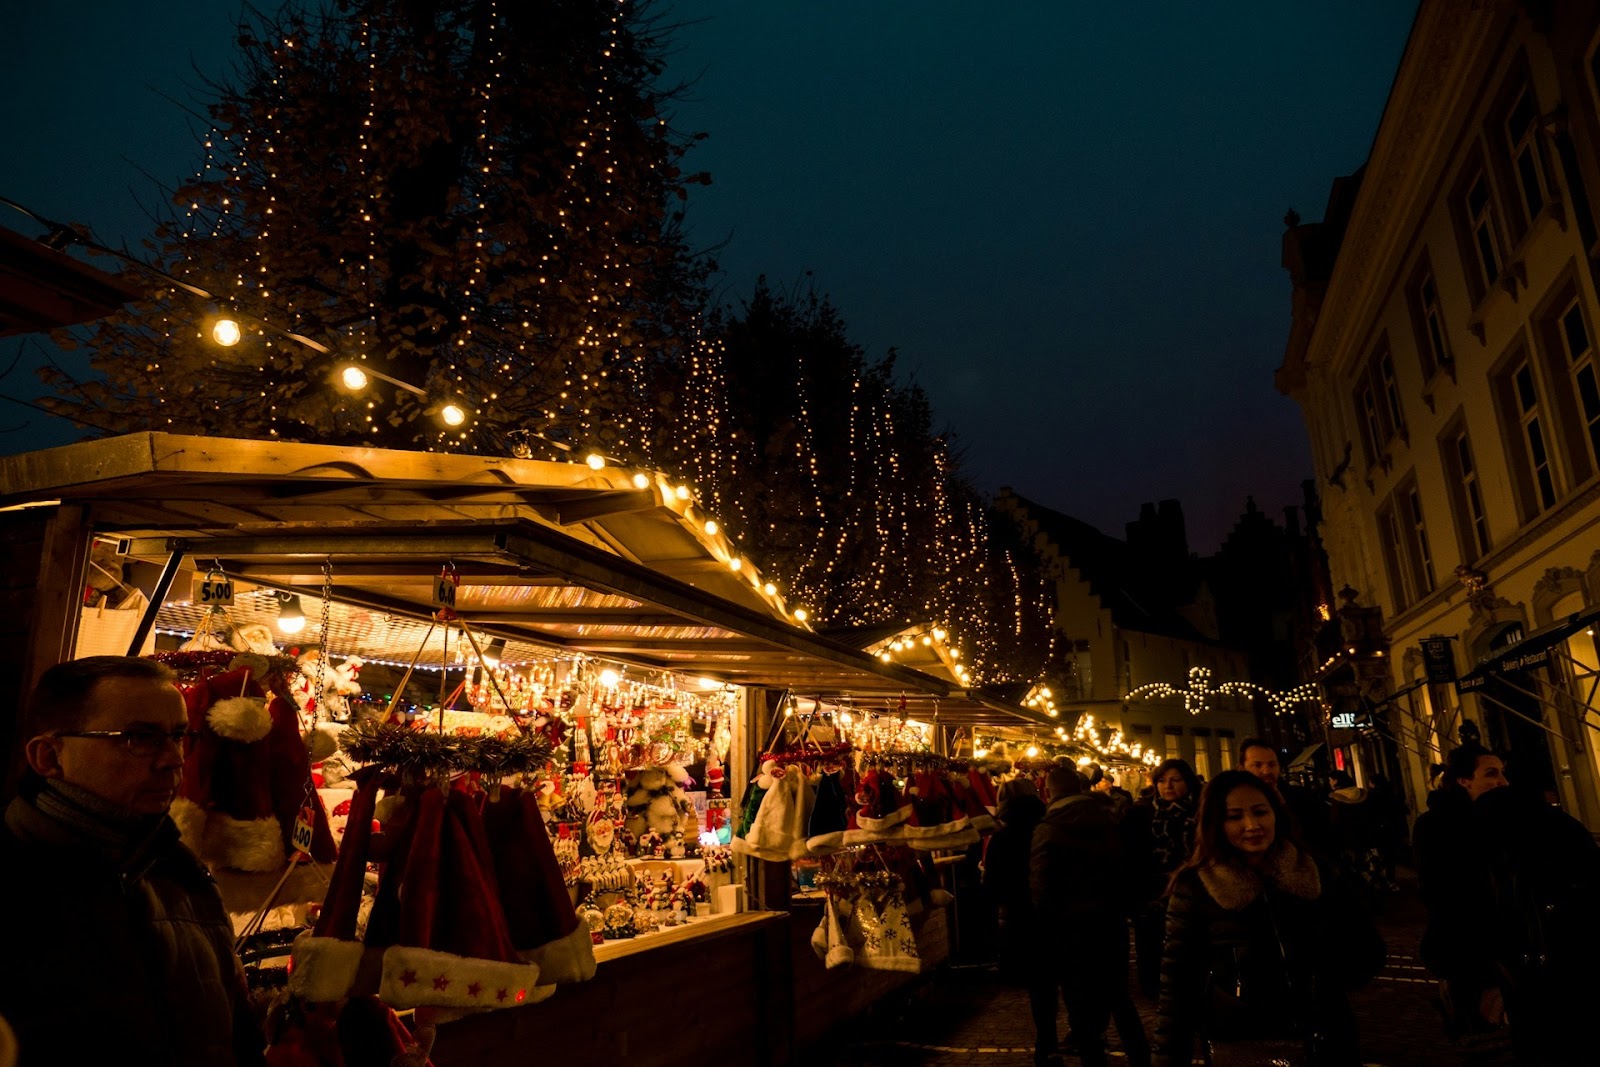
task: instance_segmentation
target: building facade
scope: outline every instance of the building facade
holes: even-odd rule
[[[995,506],[1017,524],[1055,586],[1055,653],[1047,673],[1067,732],[1089,715],[1100,732],[1120,731],[1124,739],[1160,756],[1184,758],[1205,779],[1237,764],[1237,743],[1258,732],[1255,700],[1227,693],[1210,695],[1197,715],[1194,701],[1184,695],[1195,685],[1250,680],[1249,652],[1220,640],[1217,600],[1188,548],[1182,511],[1175,500],[1145,506],[1139,520],[1126,525],[1126,539],[1116,539],[1083,522],[1002,489]],[[1130,695],[1162,682],[1176,690],[1174,695]]]
[[[1300,405],[1311,440],[1332,582],[1345,588],[1346,608],[1380,618],[1377,638],[1337,650],[1320,669],[1352,679],[1354,708],[1382,711],[1382,734],[1396,749],[1414,810],[1420,810],[1433,762],[1474,731],[1506,755],[1513,783],[1540,791],[1594,828],[1600,828],[1600,716],[1592,710],[1597,659],[1592,617],[1600,601],[1600,293],[1593,197],[1600,188],[1600,8],[1592,3],[1423,0],[1366,165],[1336,182],[1323,221],[1303,224],[1290,213],[1283,260],[1293,282],[1292,326],[1276,385]]]

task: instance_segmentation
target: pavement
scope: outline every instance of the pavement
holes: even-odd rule
[[[948,965],[875,1008],[871,1014],[840,1031],[822,1047],[802,1053],[802,1062],[850,1067],[916,1067],[959,1064],[980,1067],[1028,1067],[1032,1064],[1033,1030],[1025,990],[1004,984],[993,965]],[[1412,880],[1402,880],[1402,890],[1383,898],[1378,923],[1390,951],[1386,967],[1368,987],[1352,995],[1364,1063],[1378,1067],[1438,1067],[1462,1062],[1443,1041],[1440,1017],[1434,1005],[1437,986],[1416,957],[1425,917]],[[1133,995],[1149,1034],[1153,1032],[1155,1005],[1136,991]],[[1109,1040],[1114,1062],[1123,1061],[1113,1027]],[[1068,1029],[1064,1011],[1058,1017],[1058,1032],[1065,1037]],[[1076,1067],[1082,1062],[1068,1055],[1064,1063]]]

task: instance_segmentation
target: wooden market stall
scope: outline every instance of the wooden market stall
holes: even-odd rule
[[[237,622],[271,624],[293,594],[329,653],[447,669],[462,662],[461,646],[429,646],[442,569],[460,579],[446,599],[483,639],[504,642],[505,655],[572,657],[614,663],[623,674],[739,694],[727,771],[729,784],[745,782],[797,693],[817,707],[845,705],[932,724],[939,746],[955,731],[1002,720],[1049,726],[1042,715],[971,687],[953,663],[896,664],[875,644],[820,635],[715,525],[689,488],[654,471],[525,460],[140,433],[0,459],[0,526],[8,549],[0,579],[4,656],[14,710],[45,666],[80,654],[90,615],[102,636],[107,611],[128,614],[127,651],[148,648],[154,633],[169,641],[207,625],[190,589],[207,577],[232,581]],[[915,975],[826,971],[806,943],[818,920],[810,902],[801,902],[787,923],[789,865],[752,860],[752,900],[771,913],[726,913],[628,944],[608,942],[596,948],[597,976],[538,1005],[465,1017],[440,1028],[436,1063],[494,1063],[497,1049],[515,1060],[530,1033],[539,1033],[542,1053],[570,1062],[680,1063],[696,1044],[695,1013],[710,1014],[731,1042],[761,1041],[763,1062],[788,1062],[794,1046],[817,1038],[817,1019],[835,1020]],[[930,908],[916,923],[924,967],[936,965],[948,951],[950,923],[942,908]],[[625,1024],[614,1013],[651,996],[679,1029]],[[97,571],[140,593],[134,604],[85,604],[85,590],[106,589]],[[689,962],[710,986],[698,991],[679,979]]]

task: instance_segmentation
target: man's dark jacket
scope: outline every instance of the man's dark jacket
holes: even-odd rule
[[[248,1008],[242,971],[232,950],[233,928],[209,873],[182,843],[169,817],[119,818],[99,798],[73,787],[35,783],[6,807],[0,838],[0,907],[9,920],[0,960],[0,1010],[17,1034],[21,1065],[127,1063],[219,1067],[263,1063],[261,1032]]]
[[[1088,793],[1061,799],[1051,804],[1033,834],[1030,870],[1030,887],[1036,911],[1045,932],[1059,938],[1100,919],[1125,917],[1133,903],[1135,877],[1122,843],[1114,802],[1102,794]]]

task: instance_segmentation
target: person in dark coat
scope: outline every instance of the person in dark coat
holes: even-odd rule
[[[1216,1064],[1313,1063],[1320,1067],[1355,1067],[1362,1062],[1346,993],[1368,981],[1384,963],[1383,943],[1366,913],[1312,855],[1278,830],[1289,821],[1281,799],[1253,774],[1237,770],[1222,772],[1206,786],[1200,801],[1195,851],[1172,880],[1158,1010],[1156,1063],[1162,1067],[1188,1067],[1197,1035],[1208,1044],[1208,1061]]]
[[[5,809],[0,838],[0,910],[11,918],[0,966],[0,1012],[15,1028],[21,1065],[133,1063],[196,1067],[263,1064],[264,1041],[249,1007],[241,964],[232,951],[233,929],[215,885],[198,859],[182,843],[168,812],[181,776],[188,715],[168,669],[152,661],[127,657],[91,657],[54,666],[42,675],[31,700],[24,752],[29,772],[18,797]]]
[[[1109,1062],[1104,1038],[1111,1019],[1115,1018],[1122,1048],[1133,1067],[1150,1064],[1150,1047],[1128,990],[1129,939],[1126,913],[1137,879],[1125,850],[1111,798],[1087,791],[1083,779],[1072,766],[1058,765],[1050,771],[1047,781],[1051,802],[1033,835],[1029,884],[1043,940],[1055,966],[1065,1000],[1072,1033],[1085,1067],[1103,1067]]]
[[[1278,752],[1268,741],[1258,738],[1248,738],[1239,745],[1239,768],[1250,772],[1266,784],[1290,815],[1289,832],[1320,861],[1328,863],[1338,855],[1338,844],[1333,835],[1327,801],[1311,790],[1295,786],[1283,780]]]
[[[1483,928],[1493,909],[1493,895],[1473,813],[1474,800],[1508,785],[1500,758],[1477,744],[1464,744],[1452,751],[1445,764],[1440,787],[1428,796],[1428,810],[1415,821],[1413,839],[1422,899],[1428,916],[1419,951],[1423,964],[1441,980],[1441,994],[1448,1036],[1461,1037],[1484,1032],[1504,1024],[1504,1005],[1495,965]]]
[[[1162,762],[1152,775],[1154,794],[1135,803],[1123,825],[1130,856],[1138,868],[1138,900],[1133,922],[1138,984],[1147,997],[1155,999],[1159,991],[1160,962],[1165,928],[1166,890],[1173,873],[1187,860],[1194,844],[1195,817],[1201,788],[1196,774],[1185,760],[1174,758]]]
[[[1034,831],[1046,810],[1031,779],[1017,777],[1002,784],[997,797],[996,818],[999,826],[987,841],[983,867],[983,882],[998,912],[1001,975],[1026,985],[1036,1034],[1035,1062],[1048,1064],[1058,1055],[1057,1012],[1060,995],[1054,971],[1047,960],[1034,913],[1029,881],[1030,850]]]

